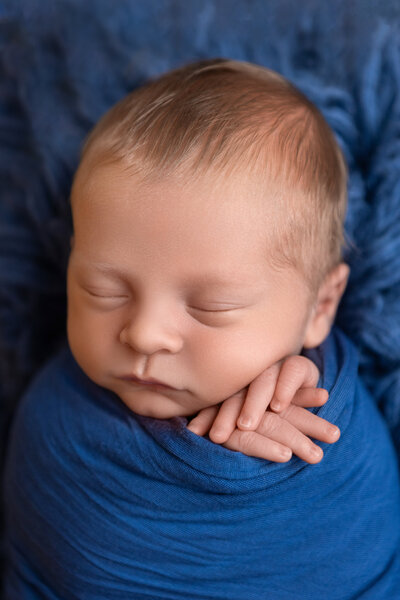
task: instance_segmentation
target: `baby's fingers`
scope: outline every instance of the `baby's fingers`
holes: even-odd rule
[[[304,408],[296,406],[291,406],[289,409],[280,415],[292,425],[306,436],[328,443],[334,443],[340,438],[340,429],[326,420],[312,413]]]
[[[244,453],[246,455],[276,462],[288,462],[292,456],[291,450],[278,442],[263,436],[255,431],[241,431],[237,428],[232,434],[227,442],[223,444],[226,448]]]
[[[323,406],[327,401],[329,397],[328,391],[323,388],[303,388],[297,391],[292,401],[292,404],[306,408]]]
[[[310,440],[307,436],[303,434],[297,426],[292,424],[286,416],[282,419],[281,415],[277,415],[268,410],[256,432],[261,435],[273,440],[291,449],[293,453],[303,460],[311,464],[319,463],[323,457],[323,452],[321,448]],[[297,407],[290,406],[288,411],[293,411],[293,409],[304,410]]]
[[[218,405],[214,405],[201,410],[190,422],[187,426],[187,429],[200,436],[204,436],[210,429],[215,420],[218,413],[219,407]]]
[[[281,362],[276,363],[264,371],[255,379],[250,384],[247,393],[237,424],[238,428],[244,430],[255,430],[258,426],[263,416],[269,405],[274,393],[277,379],[279,373]]]
[[[229,398],[223,402],[219,409],[219,411],[209,432],[209,437],[213,442],[221,444],[226,442],[236,428],[236,422],[240,413],[243,403],[243,393],[239,393]]]
[[[280,412],[288,407],[297,391],[301,388],[305,388],[316,387],[319,377],[319,370],[313,362],[302,356],[294,355],[288,357],[283,363],[279,375],[274,395],[271,404],[271,409],[275,411]]]

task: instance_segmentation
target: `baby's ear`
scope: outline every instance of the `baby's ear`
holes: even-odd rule
[[[316,347],[324,341],[329,334],[334,321],[338,306],[347,284],[350,272],[349,266],[344,263],[340,263],[329,272],[319,289],[316,302],[309,322],[307,328],[303,345],[304,348],[312,348]]]

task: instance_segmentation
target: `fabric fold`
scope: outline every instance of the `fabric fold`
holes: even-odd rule
[[[5,481],[7,567],[5,597],[74,599],[168,598],[290,600],[294,598],[335,600],[397,598],[400,581],[400,532],[398,467],[392,443],[382,418],[368,392],[357,379],[357,351],[337,328],[319,348],[306,352],[321,370],[320,384],[331,392],[327,404],[311,411],[341,427],[341,439],[334,445],[319,443],[326,452],[321,463],[311,466],[295,456],[287,463],[275,463],[233,452],[187,430],[185,417],[162,420],[135,415],[113,393],[92,383],[78,366],[67,346],[35,378],[21,402],[11,434]]]

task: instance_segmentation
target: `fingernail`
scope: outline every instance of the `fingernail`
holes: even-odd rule
[[[281,458],[285,460],[289,460],[292,456],[292,453],[290,449],[286,448],[281,450],[280,453]]]
[[[271,403],[271,409],[279,411],[281,408],[281,403],[277,400],[273,400]]]
[[[323,454],[323,452],[321,448],[317,447],[311,447],[311,455],[316,458],[321,458]]]
[[[330,428],[330,432],[331,436],[335,439],[339,437],[340,433],[340,432],[339,428],[335,427],[336,426],[331,426]]]
[[[239,424],[244,427],[251,427],[252,423],[252,422],[251,418],[247,417],[241,417],[239,421]]]

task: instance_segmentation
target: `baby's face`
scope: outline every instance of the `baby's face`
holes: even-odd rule
[[[276,271],[269,265],[266,240],[268,213],[255,187],[237,176],[228,184],[209,178],[183,185],[173,178],[143,186],[117,163],[91,171],[87,177],[79,177],[74,192],[74,241],[68,268],[68,340],[75,359],[90,379],[118,395],[121,400],[136,413],[157,418],[190,415],[205,407],[219,403],[244,388],[267,367],[287,356],[301,351],[311,311],[308,291],[302,277],[291,269]],[[172,389],[125,380],[131,375],[144,380],[155,379],[168,385]]]

